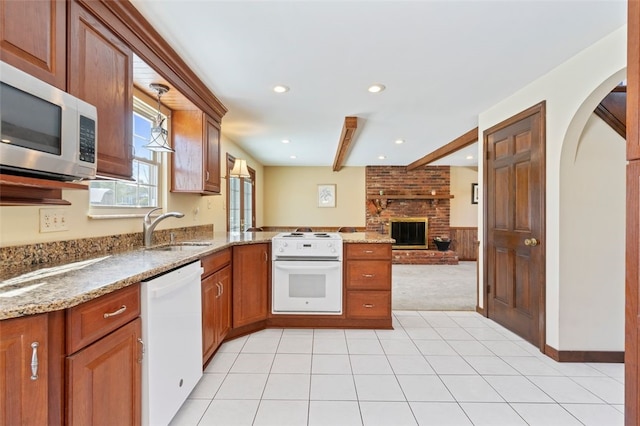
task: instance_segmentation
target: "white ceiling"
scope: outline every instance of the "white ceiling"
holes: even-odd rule
[[[222,133],[265,165],[332,166],[345,116],[359,117],[353,147],[346,157],[345,166],[409,164],[477,126],[477,115],[626,23],[626,0],[521,0],[499,1],[476,0],[380,1],[297,1],[131,0],[134,5],[185,60],[229,110],[222,123]],[[434,164],[477,165],[476,146]],[[380,82],[388,89],[375,95],[368,92],[367,87]],[[289,93],[275,94],[271,88],[279,83],[290,87]],[[406,142],[398,146],[394,141],[400,138]]]

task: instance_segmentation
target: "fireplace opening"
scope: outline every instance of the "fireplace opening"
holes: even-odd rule
[[[428,249],[427,241],[428,219],[426,218],[391,218],[389,221],[390,225],[389,229],[390,235],[396,241],[392,247],[398,249]]]

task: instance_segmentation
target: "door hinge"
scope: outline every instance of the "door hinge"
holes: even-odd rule
[[[487,285],[487,293],[488,295],[491,291],[491,286],[489,285]]]

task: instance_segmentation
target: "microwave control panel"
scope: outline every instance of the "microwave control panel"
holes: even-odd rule
[[[93,119],[80,115],[79,140],[79,160],[90,163],[95,163],[96,149],[96,123]]]

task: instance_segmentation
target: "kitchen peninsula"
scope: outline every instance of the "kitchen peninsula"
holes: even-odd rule
[[[158,275],[212,254],[235,246],[257,244],[269,244],[276,232],[258,232],[254,233],[214,233],[211,238],[207,237],[191,240],[185,244],[191,248],[172,251],[140,248],[111,255],[99,256],[52,267],[45,264],[38,267],[26,267],[21,270],[3,270],[0,274],[0,320],[69,308]],[[384,244],[389,245],[394,241],[387,236],[374,233],[352,233],[343,235],[344,244]]]
[[[0,274],[0,343],[6,363],[4,387],[20,398],[0,395],[9,405],[10,412],[24,424],[88,424],[97,416],[111,419],[114,424],[140,424],[140,412],[146,412],[142,369],[154,350],[145,346],[145,301],[141,294],[141,282],[178,270],[184,265],[201,262],[201,305],[193,308],[202,315],[202,367],[206,365],[222,342],[244,334],[270,327],[392,328],[391,311],[391,238],[373,233],[355,233],[343,235],[344,248],[342,313],[338,315],[275,315],[271,313],[271,240],[277,233],[259,232],[255,233],[211,233],[203,238],[146,248],[137,248],[115,254],[104,254],[60,264],[4,268]],[[95,383],[101,377],[110,377],[108,382]],[[43,402],[34,409],[33,401]]]

